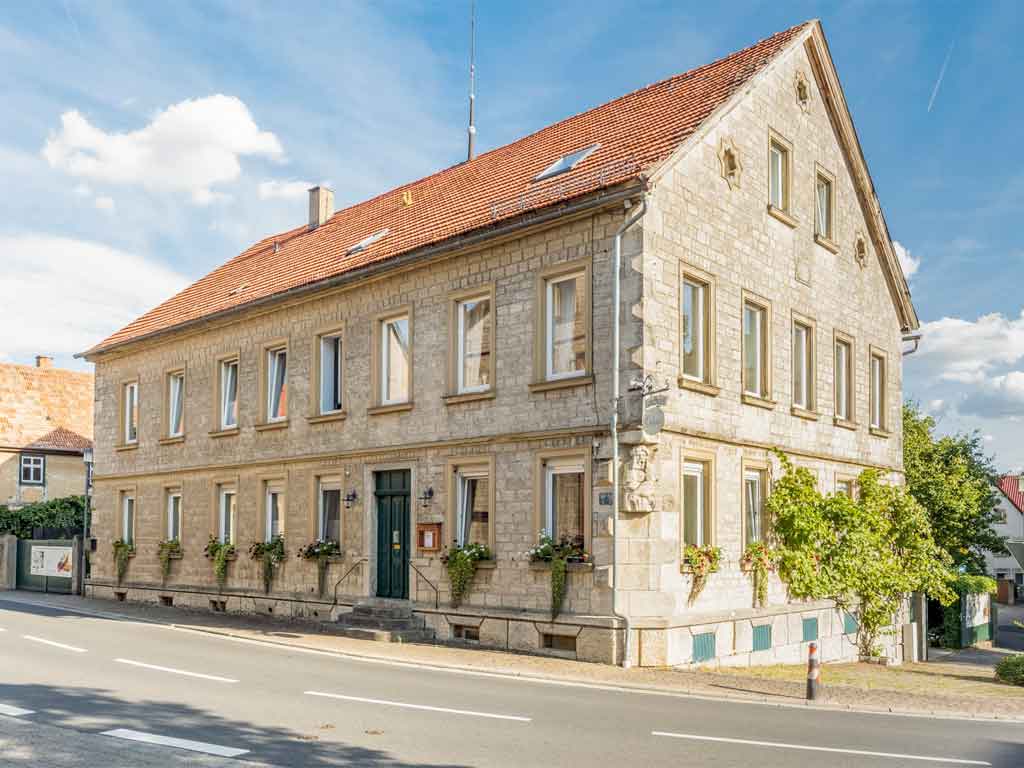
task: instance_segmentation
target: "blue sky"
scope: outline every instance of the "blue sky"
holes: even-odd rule
[[[468,0],[442,3],[140,3],[64,1],[0,5],[0,89],[6,102],[0,136],[0,241],[6,266],[0,285],[0,358],[28,363],[37,352],[55,354],[60,364],[82,366],[70,357],[233,255],[254,239],[304,221],[306,184],[329,181],[341,207],[458,161],[464,157]],[[938,417],[943,430],[978,429],[1005,469],[1024,467],[1020,417],[1024,412],[1024,299],[1014,280],[1024,265],[1024,244],[1017,226],[1024,212],[1024,170],[1018,149],[1024,110],[1022,97],[1024,12],[1019,3],[735,2],[720,5],[672,2],[481,3],[478,7],[478,137],[482,151],[636,88],[718,57],[808,18],[821,18],[893,237],[900,244],[926,337],[920,352],[905,361],[905,391]]]

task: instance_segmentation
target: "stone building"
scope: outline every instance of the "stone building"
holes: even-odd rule
[[[0,505],[11,507],[85,493],[84,449],[91,446],[93,430],[93,374],[54,368],[50,357],[36,356],[36,366],[0,364]]]
[[[872,466],[901,481],[901,344],[919,326],[819,23],[810,21],[711,64],[639,90],[505,146],[334,214],[330,190],[311,189],[309,223],[260,242],[85,353],[96,365],[97,464],[92,595],[331,619],[372,596],[408,605],[438,637],[602,661],[654,665],[700,663],[742,664],[802,658],[808,640],[819,639],[826,660],[851,656],[853,621],[824,603],[793,603],[774,579],[766,606],[754,608],[751,578],[739,568],[745,544],[771,535],[762,511],[777,465],[768,451],[776,446],[816,473],[822,490],[853,493],[856,474]],[[551,620],[551,565],[528,556],[543,531],[577,540],[589,557],[569,566],[563,612]],[[487,544],[494,558],[481,563],[463,605],[454,609],[442,556],[453,544]],[[696,600],[681,555],[685,544],[720,546],[723,561]],[[247,547],[280,532],[289,551],[267,595]],[[203,550],[210,536],[235,542],[239,553],[219,587]],[[338,541],[319,594],[317,565],[294,556],[298,548],[323,537]],[[619,475],[611,464],[614,363],[619,362]],[[109,542],[132,537],[135,553],[119,585]],[[163,581],[156,549],[167,538],[179,538],[183,552]],[[615,296],[619,296],[619,351],[615,353]]]
[[[996,511],[997,519],[993,527],[997,534],[1006,538],[1010,556],[1000,556],[989,552],[985,553],[986,568],[989,574],[1000,580],[1010,580],[1019,588],[1024,588],[1024,565],[1019,561],[1024,554],[1024,475],[1005,475],[994,481],[998,490]]]

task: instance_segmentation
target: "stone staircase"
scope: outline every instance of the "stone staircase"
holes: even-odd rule
[[[413,615],[411,606],[404,603],[374,599],[357,604],[351,612],[340,614],[337,619],[339,629],[336,633],[348,638],[388,642],[429,642],[434,640],[434,631],[426,626],[424,619]]]

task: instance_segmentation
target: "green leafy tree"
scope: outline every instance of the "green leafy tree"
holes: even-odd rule
[[[977,433],[935,437],[935,419],[922,413],[916,404],[906,403],[903,408],[904,468],[908,492],[927,510],[935,540],[951,557],[957,568],[974,573],[985,573],[985,551],[1006,555],[1005,540],[993,528],[997,515],[998,490],[992,485],[997,473],[990,457],[985,455],[981,438]]]
[[[81,531],[85,501],[85,496],[69,496],[31,504],[15,509],[0,505],[0,533],[12,533],[21,538],[32,538],[34,528],[68,528],[77,532]]]
[[[814,476],[805,468],[795,468],[784,454],[777,452],[784,471],[766,503],[777,548],[778,572],[794,598],[832,599],[840,608],[858,613],[858,646],[863,656],[877,655],[879,637],[890,624],[903,599],[911,592],[924,592],[947,604],[956,598],[949,585],[952,580],[951,559],[934,541],[926,512],[902,487],[881,483],[878,471],[867,470],[859,477],[859,495],[855,501],[844,494],[823,495],[817,490]]]

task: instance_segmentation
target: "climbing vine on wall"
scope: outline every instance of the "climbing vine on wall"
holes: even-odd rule
[[[116,573],[117,583],[120,586],[127,571],[129,560],[134,552],[134,546],[120,539],[116,539],[112,544],[114,556]]]
[[[257,560],[261,562],[262,577],[265,594],[270,592],[276,567],[285,560],[286,554],[283,536],[278,535],[268,542],[254,542],[249,549],[249,555],[252,560]]]
[[[223,589],[226,583],[228,564],[235,557],[236,551],[234,544],[226,542],[221,542],[216,537],[211,535],[204,550],[205,556],[212,561],[214,573],[219,588]]]
[[[165,583],[170,574],[172,559],[181,554],[181,547],[180,542],[176,539],[171,539],[160,542],[158,549],[158,558],[161,565],[162,582]]]

